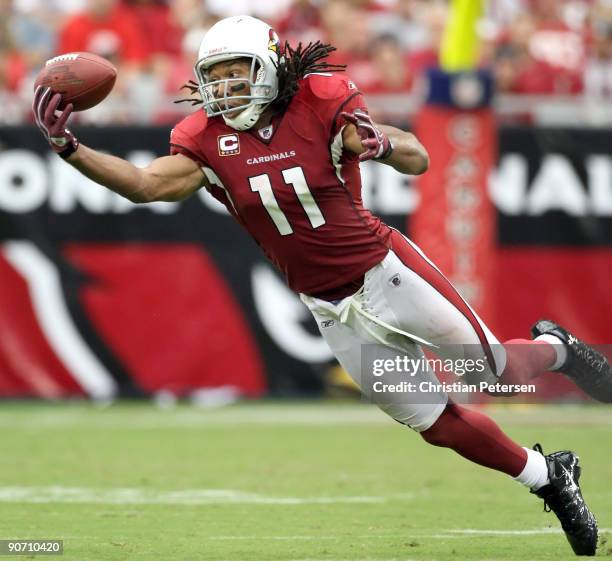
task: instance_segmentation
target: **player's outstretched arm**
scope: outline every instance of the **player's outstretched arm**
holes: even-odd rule
[[[60,94],[51,95],[50,89],[39,87],[36,92],[33,107],[36,123],[54,151],[62,158],[89,178],[136,203],[142,203],[156,201],[179,201],[189,196],[204,184],[205,176],[197,164],[187,157],[180,155],[169,156],[156,159],[147,168],[139,168],[123,159],[96,151],[79,143],[76,138],[66,127],[72,108],[71,103],[58,115],[57,109],[61,101]]]
[[[345,120],[349,123],[343,133],[343,141],[346,149],[359,155],[359,160],[364,161],[373,159],[394,167],[399,172],[412,175],[418,175],[424,173],[429,167],[429,158],[426,150],[414,135],[391,126],[381,125],[376,124],[367,113],[356,109],[353,113],[341,113]]]
[[[198,165],[192,160],[180,154],[158,158],[152,161],[147,168],[139,168],[127,161],[111,155],[101,153],[81,144],[77,150],[65,160],[89,178],[136,203],[143,203],[157,201],[179,201],[188,197],[203,185],[205,177]]]

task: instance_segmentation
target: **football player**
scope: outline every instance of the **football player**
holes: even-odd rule
[[[259,20],[246,16],[223,19],[210,29],[201,43],[192,90],[204,107],[185,118],[171,132],[169,156],[156,159],[142,170],[126,161],[80,144],[66,126],[72,107],[57,112],[61,97],[47,89],[37,89],[33,107],[37,123],[55,152],[88,177],[136,203],[183,200],[202,187],[222,203],[255,240],[310,309],[335,356],[357,382],[362,382],[361,347],[369,344],[378,356],[423,358],[422,344],[434,346],[451,358],[486,357],[482,379],[489,381],[527,380],[551,369],[567,375],[593,396],[603,401],[612,401],[612,373],[606,359],[551,321],[539,321],[532,330],[535,341],[517,339],[501,344],[438,269],[411,241],[382,222],[362,205],[359,162],[374,160],[406,174],[423,174],[429,165],[427,152],[413,134],[374,122],[356,85],[324,60],[333,47],[319,43],[282,48],[272,27]],[[506,473],[538,495],[557,516],[576,554],[594,555],[597,543],[597,523],[581,495],[579,458],[571,451],[543,455],[541,448],[527,449],[514,442],[486,415],[451,402],[440,389],[418,400],[372,398],[391,417],[418,432],[427,443],[450,448],[473,462]],[[412,377],[414,382],[437,382],[435,375],[426,365]]]

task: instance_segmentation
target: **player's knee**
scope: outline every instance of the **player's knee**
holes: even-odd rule
[[[426,430],[420,433],[423,439],[428,443],[434,446],[443,447],[450,447],[451,443],[452,433],[451,426],[456,413],[455,409],[456,405],[449,403],[436,421]]]
[[[444,397],[444,401],[436,404],[403,404],[386,404],[378,403],[379,408],[399,423],[410,428],[416,432],[421,433],[427,430],[434,425],[446,407],[446,398]]]
[[[433,427],[425,431],[420,433],[423,439],[428,443],[434,446],[443,447],[448,447],[447,439],[441,431],[437,430]]]

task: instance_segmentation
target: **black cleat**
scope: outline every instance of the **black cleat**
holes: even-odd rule
[[[597,521],[585,503],[580,490],[579,481],[581,470],[579,463],[579,457],[571,451],[560,451],[544,456],[547,463],[550,483],[539,489],[531,492],[544,500],[544,511],[553,511],[558,518],[569,542],[575,554],[592,556],[596,553],[598,534]],[[533,449],[541,453],[543,448],[537,443]]]
[[[612,403],[612,368],[604,356],[571,334],[562,327],[549,320],[540,320],[530,329],[534,338],[543,334],[549,334],[558,338],[564,343],[567,350],[567,358],[565,362],[558,370],[570,378],[575,384],[592,397],[602,402]]]

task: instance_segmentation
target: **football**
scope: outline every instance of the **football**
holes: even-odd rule
[[[114,86],[117,74],[116,68],[107,60],[95,54],[84,52],[76,52],[59,55],[47,61],[37,77],[34,86],[34,90],[39,86],[50,87],[54,93],[62,93],[62,100],[58,109],[63,109],[67,104],[72,103],[75,111],[84,111],[100,103],[110,92]]]

